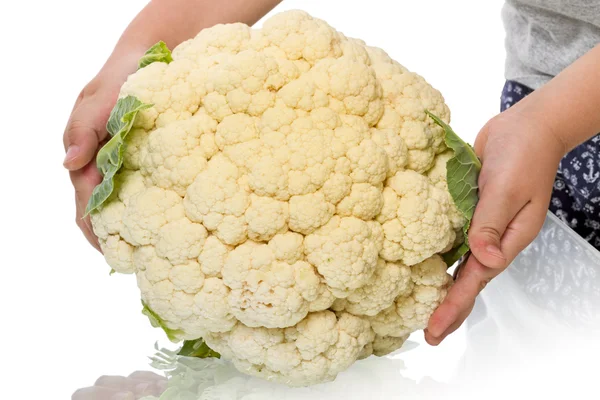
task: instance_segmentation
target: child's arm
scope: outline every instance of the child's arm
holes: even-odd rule
[[[113,72],[123,81],[128,74],[135,70],[138,59],[149,47],[161,40],[165,42],[171,50],[182,42],[193,37],[202,29],[220,23],[228,23],[241,22],[251,26],[282,1],[280,0],[225,0],[221,1],[213,0],[153,0],[138,14],[123,33],[112,54],[100,73]]]
[[[598,45],[545,85],[515,105],[512,111],[522,113],[546,126],[548,133],[553,135],[562,142],[566,153],[595,135],[600,131],[600,45]]]
[[[475,212],[469,236],[472,253],[444,302],[431,317],[426,334],[427,341],[435,346],[462,324],[474,306],[475,298],[488,282],[502,272],[525,247],[535,239],[543,224],[550,201],[554,180],[560,159],[568,152],[600,131],[600,44],[582,57],[545,85],[487,123],[478,136],[475,145],[476,152],[483,162],[479,181],[480,189],[480,201]]]
[[[70,177],[75,189],[77,211],[76,218],[77,223],[90,243],[100,251],[99,244],[91,228],[89,218],[82,219],[86,204],[94,188],[102,179],[95,166],[94,159],[99,146],[106,136],[105,126],[121,86],[128,76],[136,70],[138,60],[150,46],[162,39],[171,49],[186,40],[195,36],[202,29],[220,23],[242,22],[251,26],[278,4],[280,0],[153,0],[137,15],[124,32],[111,55],[96,76],[88,83],[79,96],[68,122],[63,138],[66,153],[64,165],[70,172]]]

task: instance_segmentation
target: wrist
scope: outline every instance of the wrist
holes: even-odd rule
[[[503,113],[516,118],[520,121],[528,126],[526,132],[530,132],[538,140],[543,141],[547,148],[552,154],[560,159],[576,146],[572,141],[572,136],[564,133],[568,133],[555,119],[556,115],[546,109],[544,103],[538,101],[536,97],[539,93],[534,92],[530,95]]]
[[[124,82],[129,75],[135,72],[138,68],[138,63],[140,59],[145,53],[155,42],[151,44],[147,44],[146,41],[142,42],[129,40],[128,38],[123,38],[115,47],[113,51],[101,69],[98,74],[108,81],[115,81]]]
[[[519,111],[531,118],[539,125],[544,127],[544,131],[563,144],[566,153],[596,135],[600,130],[600,113],[598,113],[598,104],[600,104],[600,70],[598,66],[600,59],[600,45],[598,45],[576,61],[548,82],[514,106],[515,110]]]
[[[102,67],[90,82],[86,86],[85,90],[88,95],[96,92],[100,90],[116,96],[124,82],[127,80],[128,76],[134,73],[138,68],[138,64],[139,60],[143,55],[147,49],[143,47],[121,43],[116,46],[111,55]]]

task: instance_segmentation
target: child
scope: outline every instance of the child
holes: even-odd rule
[[[483,164],[480,176],[480,201],[475,212],[469,236],[473,254],[466,261],[446,299],[431,318],[425,336],[429,344],[436,345],[460,326],[472,309],[476,296],[490,280],[499,274],[539,233],[549,208],[593,245],[600,250],[600,136],[595,136],[600,130],[600,39],[600,1],[582,0],[508,0],[502,11],[507,33],[506,83],[502,98],[502,113],[490,120],[477,135],[475,149]],[[64,164],[69,171],[76,194],[77,222],[90,243],[100,249],[89,222],[80,218],[93,188],[101,179],[93,161],[97,149],[106,136],[105,125],[122,83],[136,68],[138,58],[154,43],[163,39],[171,49],[204,28],[218,23],[241,22],[252,25],[278,4],[281,0],[230,0],[226,1],[192,0],[154,0],[143,9],[125,31],[105,65],[80,94],[65,131],[64,142],[67,152]]]

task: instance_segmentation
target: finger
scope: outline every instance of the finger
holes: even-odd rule
[[[428,343],[435,346],[440,343],[463,324],[474,306],[476,297],[490,280],[497,276],[503,269],[489,268],[480,263],[475,257],[469,257],[467,263],[457,268],[456,281],[445,300],[431,317],[428,329],[425,334],[425,338]],[[547,205],[542,201],[536,199],[525,206],[508,225],[501,240],[503,249],[510,263],[535,237],[539,231],[545,219]],[[452,307],[444,306],[447,301]],[[457,290],[461,292],[460,295],[455,295]]]
[[[545,220],[548,206],[547,202],[542,200],[534,199],[521,210],[510,223],[502,238],[502,245],[503,252],[506,256],[509,263],[513,261],[521,251],[525,249],[535,238],[541,229]]]
[[[101,181],[102,177],[93,163],[89,163],[85,167],[80,170],[70,172],[71,181],[75,189],[77,212],[77,223],[92,245],[98,249],[100,249],[96,236],[93,233],[93,231],[89,217],[81,218],[84,214],[87,203],[94,189]]]
[[[82,217],[83,213],[80,206],[81,202],[76,195],[76,199],[75,199],[77,207],[76,219],[76,223],[90,244],[100,252],[102,253],[102,251],[97,238],[90,227],[85,221]]]
[[[461,271],[457,280],[450,288],[446,297],[430,318],[427,328],[430,337],[437,338],[441,338],[446,331],[454,324],[458,322],[460,326],[472,308],[475,300],[477,296],[490,280],[499,274],[502,270],[489,268],[485,266],[472,255],[471,255]]]
[[[481,158],[483,155],[484,150],[487,143],[487,139],[489,134],[489,124],[488,122],[481,130],[476,137],[475,141],[473,145],[473,148],[477,156]]]
[[[70,174],[71,181],[73,185],[77,196],[83,201],[87,201],[91,196],[94,189],[102,180],[102,176],[92,161],[82,168],[76,171],[71,171]]]
[[[93,247],[97,249],[100,253],[103,253],[97,236],[94,234],[90,219],[91,218],[87,217],[83,219],[85,228],[84,233],[87,239]]]
[[[81,101],[72,114],[67,125],[63,138],[66,152],[65,158],[63,163],[65,167],[71,171],[77,170],[88,164],[93,158],[100,142],[106,138],[107,134],[105,127],[108,116],[99,106],[95,97],[91,97]]]
[[[426,342],[432,346],[437,346],[442,342],[450,335],[460,328],[470,314],[475,304],[474,301],[469,308],[459,315],[459,316],[453,324],[442,333],[439,337],[435,337],[428,332],[428,330],[425,330],[425,338]]]
[[[80,199],[76,192],[75,196],[76,210],[76,223],[90,244],[95,248],[102,253],[102,251],[98,239],[94,233],[91,224],[89,217],[82,218],[85,210],[85,202]]]
[[[435,337],[425,329],[425,339],[427,343],[433,346],[437,346],[448,336],[454,332],[463,324],[466,319],[470,314],[475,304],[474,299],[470,306],[463,310],[452,324],[439,337]],[[467,257],[464,261],[459,264],[456,268],[453,275],[453,279],[456,281],[462,276],[462,272],[464,268],[469,257]]]
[[[466,319],[472,308],[471,306],[466,313],[464,312],[458,317],[457,321],[452,324],[441,336],[437,337],[433,336],[426,328],[424,331],[424,337],[427,343],[433,346],[436,346],[440,344],[446,336],[458,329],[462,323]],[[458,266],[454,269],[453,278],[456,281],[461,275],[467,260],[468,260],[470,253],[464,260],[460,261]],[[461,315],[465,314],[464,317]]]
[[[492,268],[503,268],[507,266],[507,255],[503,252],[501,239],[507,227],[511,221],[527,202],[527,200],[519,189],[508,189],[513,186],[504,184],[497,180],[484,186],[480,192],[480,198],[474,213],[469,233],[469,245],[474,256],[485,265]]]

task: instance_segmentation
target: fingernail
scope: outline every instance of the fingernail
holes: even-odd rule
[[[72,145],[68,147],[63,164],[64,165],[68,164],[71,161],[78,155],[79,151],[79,146],[75,145]]]
[[[426,339],[426,341],[429,345],[434,346],[436,346],[440,344],[440,338],[429,335]]]
[[[497,246],[489,244],[486,248],[486,252],[489,254],[501,259],[503,259],[505,258],[501,251]]]
[[[437,318],[427,327],[428,334],[433,338],[438,339],[446,330],[450,326],[452,322],[451,316],[444,314],[436,315]]]
[[[428,344],[429,344],[433,346],[437,343],[436,339],[428,330],[428,328],[427,327],[424,331],[424,338]]]

